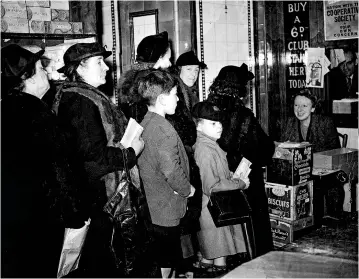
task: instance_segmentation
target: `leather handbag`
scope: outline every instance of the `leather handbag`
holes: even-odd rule
[[[240,224],[246,221],[250,216],[252,210],[249,204],[245,193],[240,189],[233,190],[214,192],[211,193],[209,201],[207,205],[208,208],[213,220],[216,227],[221,227],[231,225]]]

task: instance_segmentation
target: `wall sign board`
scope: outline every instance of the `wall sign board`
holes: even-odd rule
[[[302,89],[306,87],[306,74],[305,55],[309,45],[309,1],[283,1],[284,9],[284,21],[285,39],[286,61],[286,80],[287,96],[289,98]]]
[[[325,40],[338,40],[358,38],[358,1],[335,1],[323,1],[324,7],[324,22]]]

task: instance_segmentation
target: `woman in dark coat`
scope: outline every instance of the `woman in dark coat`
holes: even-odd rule
[[[43,49],[35,54],[17,45],[9,45],[1,49],[2,126],[1,201],[1,260],[1,277],[47,277],[56,277],[59,262],[65,227],[81,228],[84,224],[79,213],[71,180],[71,174],[64,153],[64,144],[63,139],[56,126],[55,116],[50,109],[41,99],[49,88],[49,84],[46,71],[43,69],[40,58],[44,51]]]
[[[253,74],[249,72],[246,63],[240,67],[234,66],[226,66],[222,68],[209,89],[209,95],[208,100],[216,104],[222,110],[228,115],[223,123],[223,132],[221,137],[218,142],[222,149],[227,152],[227,158],[230,170],[234,173],[242,158],[244,157],[252,163],[251,168],[251,172],[249,176],[250,186],[245,192],[253,211],[252,214],[257,257],[273,249],[273,244],[270,224],[269,219],[268,206],[263,177],[263,168],[271,159],[275,148],[274,143],[263,130],[251,110],[245,107],[242,100],[247,94],[246,86],[248,81],[254,78]]]
[[[138,92],[138,87],[140,78],[148,74],[151,69],[166,69],[171,66],[170,57],[171,59],[171,50],[168,39],[168,33],[165,31],[158,34],[145,37],[138,45],[137,50],[136,63],[132,65],[130,69],[123,73],[119,81],[118,90],[119,88],[119,106],[127,118],[133,118],[139,123],[142,121],[147,111],[147,105],[142,96]]]
[[[123,148],[120,143],[127,124],[127,120],[121,111],[117,110],[108,97],[96,88],[106,83],[106,73],[109,69],[103,59],[112,54],[97,43],[80,43],[72,46],[65,52],[64,57],[65,66],[57,70],[66,74],[67,78],[56,95],[53,108],[57,113],[57,119],[60,127],[65,134],[68,145],[68,155],[70,159],[70,165],[77,177],[85,213],[91,221],[79,264],[78,274],[84,277],[145,277],[144,268],[140,270],[137,265],[142,254],[140,250],[146,239],[146,228],[139,229],[135,221],[124,216],[122,220],[115,219],[104,209],[114,205],[116,210],[124,210],[120,208],[116,208],[116,204],[108,203],[117,191],[122,172],[127,167],[131,172],[131,179],[142,202],[144,195],[140,187],[138,172],[135,172],[136,156],[142,151],[144,144],[142,139],[137,135],[128,148]],[[146,217],[143,207],[139,205],[135,213],[138,218]],[[138,200],[131,199],[131,203],[136,204]]]
[[[293,110],[295,117],[291,117],[288,119],[286,128],[282,136],[282,141],[301,142],[306,141],[312,144],[313,152],[319,152],[333,149],[340,148],[339,136],[333,120],[329,117],[324,115],[316,114],[318,103],[316,96],[311,93],[309,89],[304,89],[294,96],[293,106]]]

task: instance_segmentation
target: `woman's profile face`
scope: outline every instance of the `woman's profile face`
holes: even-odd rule
[[[28,91],[26,92],[36,96],[41,99],[49,89],[50,87],[49,80],[48,82],[47,72],[43,67],[41,61],[42,60],[38,60],[35,65],[35,74],[27,80],[26,85]]]
[[[109,69],[107,65],[106,65],[104,61],[103,56],[96,56],[88,58],[85,62],[81,62],[77,70],[79,74],[83,79],[85,82],[97,88],[98,87],[106,83],[106,74]]]
[[[308,98],[304,96],[296,96],[295,100],[294,101],[294,113],[297,118],[301,121],[306,121],[304,120],[310,119],[311,113],[314,112],[315,108],[313,108],[313,106],[312,101]]]

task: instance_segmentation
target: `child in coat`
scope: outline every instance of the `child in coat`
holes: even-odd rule
[[[184,145],[176,131],[170,123],[165,117],[168,114],[174,114],[178,102],[176,82],[169,73],[161,70],[152,70],[139,81],[139,92],[148,103],[148,110],[141,124],[144,129],[142,135],[145,145],[141,155],[138,159],[138,164],[145,191],[153,226],[154,238],[154,247],[153,251],[155,259],[161,269],[163,278],[168,278],[176,275],[173,271],[178,266],[182,256],[180,237],[180,221],[186,213],[187,203],[187,198],[193,196],[194,192],[194,188],[189,181],[189,164]]]
[[[220,121],[222,116],[218,108],[212,103],[205,101],[196,104],[193,109],[192,115],[196,118],[197,130],[197,140],[194,146],[195,152],[195,159],[200,171],[203,192],[202,203],[202,209],[200,219],[201,230],[197,233],[201,253],[203,257],[200,263],[200,268],[204,268],[208,271],[226,271],[226,256],[232,255],[246,251],[241,225],[233,225],[217,228],[214,223],[207,206],[211,192],[239,189],[246,189],[246,182],[240,179],[233,179],[232,174],[229,170],[225,152],[219,147],[216,141],[221,136],[222,130],[222,125]]]

